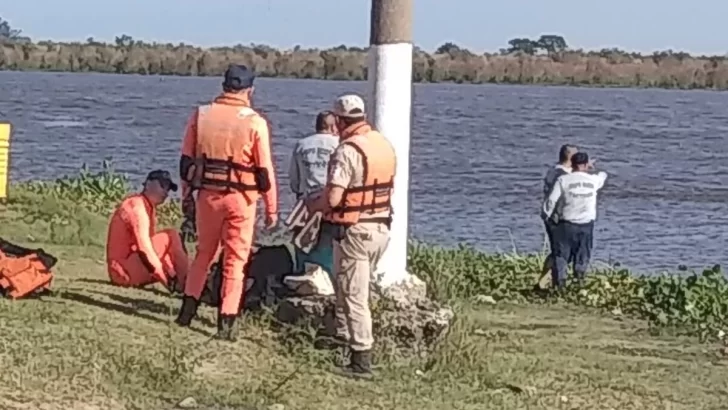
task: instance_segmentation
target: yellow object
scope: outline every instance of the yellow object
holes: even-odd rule
[[[0,122],[0,200],[6,199],[8,195],[9,177],[10,149],[10,142],[13,128],[11,123],[4,122]]]

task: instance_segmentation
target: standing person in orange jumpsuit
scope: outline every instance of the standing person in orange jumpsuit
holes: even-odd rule
[[[171,179],[169,172],[161,170],[156,170],[148,173],[142,193],[132,195],[124,199],[113,214],[109,225],[106,249],[108,274],[112,283],[119,286],[134,287],[160,282],[171,290],[182,291],[188,272],[189,262],[178,232],[172,229],[156,232],[156,207],[160,205],[167,199],[169,191],[176,191],[178,187]]]
[[[198,239],[197,250],[186,285],[182,305],[176,323],[181,326],[189,326],[195,316],[211,265],[221,246],[223,254],[223,277],[217,327],[217,338],[234,341],[237,333],[235,323],[241,309],[244,290],[244,276],[251,249],[255,225],[257,200],[262,194],[265,204],[265,224],[268,229],[275,227],[278,218],[277,187],[270,147],[269,127],[267,121],[251,107],[254,75],[246,66],[230,65],[225,74],[222,94],[209,104],[198,107],[188,120],[181,153],[180,168],[183,187],[183,198],[190,198],[190,193],[196,191],[195,212]]]

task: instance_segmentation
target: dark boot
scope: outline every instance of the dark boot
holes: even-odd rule
[[[237,317],[236,315],[228,315],[218,314],[218,319],[217,323],[218,331],[215,337],[216,339],[229,341],[233,342],[237,341],[237,325],[236,321]]]
[[[192,321],[196,315],[199,303],[197,300],[190,296],[185,295],[182,300],[182,305],[175,323],[183,327],[189,327]]]
[[[351,361],[349,365],[336,371],[337,374],[347,377],[358,379],[372,379],[374,376],[371,366],[371,351],[351,351]]]

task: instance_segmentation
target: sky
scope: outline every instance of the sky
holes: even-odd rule
[[[290,49],[297,44],[306,47],[326,47],[344,44],[351,46],[368,46],[370,0],[33,0],[7,1],[0,6],[0,16],[35,40],[82,41],[89,37],[110,42],[117,36],[127,34],[139,40],[214,46],[257,43]],[[571,48],[598,49],[616,47],[630,51],[647,52],[670,49],[699,54],[726,54],[728,47],[727,0],[612,0],[593,3],[583,0],[414,0],[414,43],[426,50],[433,50],[445,42],[452,42],[478,52],[495,51],[506,47],[509,39],[520,37],[537,38],[542,34],[562,34]]]

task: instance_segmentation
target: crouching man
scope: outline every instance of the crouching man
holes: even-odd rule
[[[603,187],[608,173],[601,171],[592,174],[588,172],[592,167],[587,154],[583,152],[574,153],[571,159],[572,173],[563,175],[558,178],[543,206],[543,220],[548,220],[556,210],[557,206],[561,208],[559,212],[559,220],[553,231],[553,257],[552,280],[555,289],[562,289],[565,285],[569,260],[573,260],[576,279],[582,282],[588,268],[592,251],[594,222],[597,216],[597,193]]]
[[[142,192],[129,196],[123,200],[111,217],[108,233],[106,250],[108,275],[113,284],[126,287],[138,287],[159,282],[172,291],[182,291],[189,268],[189,261],[178,232],[171,228],[156,233],[156,208],[166,201],[170,191],[176,191],[177,187],[167,171],[155,170],[148,174]]]

